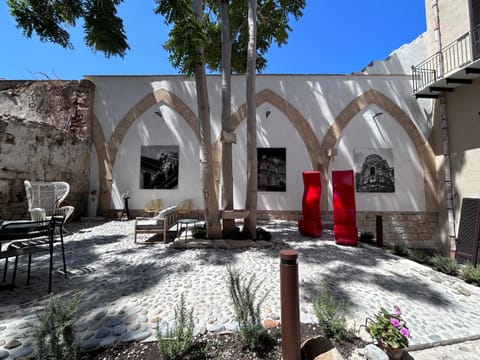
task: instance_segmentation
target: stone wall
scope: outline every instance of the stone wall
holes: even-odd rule
[[[75,217],[83,214],[86,208],[89,183],[91,142],[89,132],[89,126],[93,103],[93,85],[87,81],[0,81],[0,219],[28,218],[26,196],[23,183],[26,179],[33,181],[66,181],[71,185],[71,191],[65,202],[75,207]]]
[[[376,233],[376,216],[382,216],[383,228],[383,241],[386,246],[392,246],[395,244],[403,244],[411,248],[438,248],[438,242],[434,240],[438,234],[439,226],[439,221],[438,212],[357,212],[357,226],[359,231],[368,231],[374,234]]]

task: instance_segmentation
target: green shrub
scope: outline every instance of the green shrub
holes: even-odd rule
[[[257,238],[255,239],[260,240],[267,240],[267,241],[271,240],[271,236],[272,237],[270,232],[260,227],[259,226],[256,230]]]
[[[263,356],[267,354],[273,349],[277,342],[276,335],[269,334],[261,322],[260,308],[264,298],[256,300],[258,289],[260,285],[254,286],[255,275],[253,275],[246,281],[242,280],[240,274],[233,268],[227,267],[228,272],[227,285],[232,299],[237,322],[239,323],[239,336],[245,347]]]
[[[457,275],[458,271],[458,265],[456,260],[446,257],[438,256],[436,255],[431,259],[432,267],[436,270],[449,275]]]
[[[72,300],[69,299],[50,297],[44,312],[38,315],[40,324],[36,326],[34,335],[36,355],[36,360],[76,360],[80,358],[80,350],[78,345],[75,340],[74,331],[74,323],[76,316],[79,296],[75,296]]]
[[[395,244],[393,249],[393,253],[396,255],[404,257],[408,256],[409,252],[407,246],[403,244]]]
[[[345,315],[349,312],[349,303],[343,299],[337,300],[331,295],[329,294],[326,282],[323,282],[321,292],[315,297],[313,305],[315,313],[319,322],[320,329],[324,336],[334,339],[339,342],[347,342],[352,340],[355,336],[353,330],[347,328]]]
[[[466,282],[475,284],[480,285],[480,265],[476,266],[470,263],[466,263],[462,270],[463,276],[464,277]]]
[[[207,237],[207,233],[206,226],[197,226],[192,232],[192,237],[196,239],[206,239]]]
[[[194,333],[193,310],[187,311],[184,300],[183,293],[180,298],[180,303],[175,309],[175,325],[174,329],[167,328],[167,331],[165,336],[161,333],[157,323],[157,332],[158,348],[160,353],[165,360],[175,360],[188,358],[197,358],[193,352],[201,351],[201,349],[194,349],[193,345],[194,341]]]
[[[359,242],[363,243],[367,243],[372,244],[376,242],[372,239],[374,239],[374,235],[372,232],[365,231],[361,232],[359,238]]]
[[[423,264],[425,264],[429,262],[429,259],[430,257],[424,250],[420,249],[411,249],[408,254],[408,258],[413,261]]]

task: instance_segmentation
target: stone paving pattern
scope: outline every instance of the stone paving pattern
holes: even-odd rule
[[[167,245],[160,243],[144,244],[133,244],[133,221],[110,221],[105,223],[85,222],[72,223],[66,226],[71,235],[65,237],[68,277],[56,271],[53,281],[53,295],[68,298],[80,292],[79,317],[75,325],[82,349],[90,350],[133,341],[152,340],[156,339],[157,323],[161,332],[174,325],[174,309],[183,293],[187,307],[193,308],[196,332],[233,330],[237,328],[225,281],[228,265],[235,267],[247,278],[253,274],[261,284],[258,295],[265,298],[262,308],[262,318],[280,320],[279,253],[280,249],[295,249],[299,254],[300,312],[301,322],[316,322],[311,303],[325,280],[331,293],[351,302],[350,322],[358,328],[382,306],[390,310],[395,305],[400,306],[413,336],[411,346],[480,335],[480,288],[408,260],[394,256],[373,247],[348,247],[335,245],[331,230],[326,229],[320,239],[304,238],[298,233],[296,222],[274,221],[261,225],[273,234],[272,243],[262,242],[255,247],[239,249],[230,247],[243,243],[216,242],[217,247],[211,248],[209,242],[202,242],[205,248],[179,249],[182,242]],[[37,320],[37,312],[43,309],[48,300],[48,262],[46,253],[33,255],[31,285],[25,286],[26,272],[25,259],[21,259],[17,276],[17,288],[13,291],[0,291],[0,359],[14,359],[21,356],[33,356],[33,330]],[[480,359],[480,341],[462,342],[458,344],[410,353],[414,359]],[[54,260],[56,268],[61,269],[61,257],[58,251]],[[353,357],[362,358],[361,350]],[[194,242],[187,242],[186,247],[192,247]]]

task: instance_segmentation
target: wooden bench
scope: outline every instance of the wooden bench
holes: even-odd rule
[[[178,224],[178,211],[176,206],[172,206],[165,209],[159,212],[156,216],[152,217],[138,217],[135,219],[134,232],[134,242],[137,243],[137,234],[163,234],[163,242],[167,244],[167,234],[169,229],[174,226]]]

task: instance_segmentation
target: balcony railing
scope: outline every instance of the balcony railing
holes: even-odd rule
[[[443,79],[451,73],[464,67],[473,61],[479,58],[480,52],[480,26],[477,26],[454,41],[445,47],[439,52],[428,58],[418,65],[413,68],[413,91],[416,93],[439,80]]]

